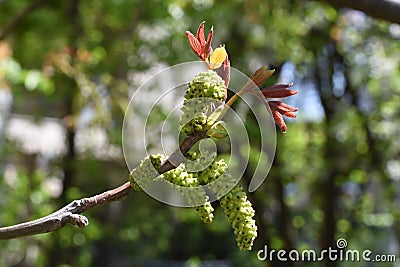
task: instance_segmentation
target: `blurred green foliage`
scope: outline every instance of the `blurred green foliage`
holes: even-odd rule
[[[288,1],[257,0],[243,1],[135,0],[73,1],[45,1],[16,24],[0,44],[0,226],[6,226],[46,215],[75,199],[95,194],[125,182],[128,176],[121,150],[121,130],[125,109],[141,74],[160,64],[171,65],[196,59],[189,47],[184,33],[187,29],[193,32],[202,20],[215,27],[214,44],[225,44],[230,56],[232,66],[248,74],[261,65],[270,64],[278,70],[273,78],[293,83],[299,92],[290,104],[299,107],[298,118],[290,121],[287,135],[278,134],[277,154],[271,172],[261,188],[250,196],[255,206],[260,232],[252,252],[239,252],[229,225],[218,208],[213,224],[203,225],[192,210],[165,206],[143,193],[133,193],[127,199],[87,212],[90,222],[88,228],[80,229],[69,225],[54,233],[0,242],[0,266],[281,266],[279,262],[260,262],[255,254],[266,245],[274,249],[321,249],[335,245],[337,238],[346,238],[349,249],[369,249],[375,253],[399,255],[400,237],[399,189],[400,169],[400,66],[400,27],[396,25],[374,20],[359,12],[335,9],[315,1]],[[52,117],[63,130],[64,152],[49,155],[46,151],[31,149],[7,130],[17,115],[41,123]],[[24,0],[0,1],[0,31],[23,9],[33,1]],[[106,141],[97,149],[98,140],[80,139],[79,130],[83,136],[93,131],[102,133]],[[259,144],[257,131],[249,120],[248,126],[253,144]],[[366,266],[364,262],[337,262],[327,266]],[[321,263],[300,262],[298,266],[320,266]],[[251,178],[248,173],[243,179],[246,184]],[[391,262],[378,266],[395,266]],[[34,145],[35,139],[25,141]]]

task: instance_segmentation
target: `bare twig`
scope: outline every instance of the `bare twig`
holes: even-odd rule
[[[198,142],[198,141],[207,137],[207,131],[203,131],[199,132],[196,132],[195,134],[187,136],[182,142],[177,150],[173,152],[170,156],[166,161],[162,163],[158,171],[161,174],[166,172],[177,167],[179,164],[184,162],[185,161],[185,157],[184,157],[191,147]]]
[[[68,223],[75,225],[82,228],[87,226],[89,223],[88,219],[84,216],[79,214],[87,210],[101,205],[107,203],[120,200],[126,197],[132,190],[129,182],[127,182],[118,187],[94,196],[73,201],[69,204],[62,208],[47,216],[31,221],[11,226],[0,228],[0,240],[16,238],[26,236],[30,236],[43,233],[51,232],[63,227]],[[178,162],[183,162],[184,158],[178,156],[181,155],[185,155],[190,149],[194,145],[200,140],[207,137],[206,132],[202,131],[186,137],[182,142],[177,150],[162,165],[158,171],[161,174],[176,167]]]
[[[70,204],[47,216],[33,221],[23,223],[8,227],[0,228],[0,239],[10,239],[19,237],[39,234],[54,231],[64,226],[68,223],[76,225],[79,227],[86,227],[89,223],[87,218],[79,214],[91,208],[96,207],[102,204],[114,201],[120,200],[129,194],[131,187],[129,182],[126,183],[116,188],[91,197],[72,201]]]
[[[34,10],[42,4],[43,4],[45,0],[36,0],[34,1],[33,1],[27,6],[11,20],[8,24],[4,26],[2,31],[0,33],[0,41],[4,39],[7,35],[9,33],[17,26],[20,21],[21,21]]]

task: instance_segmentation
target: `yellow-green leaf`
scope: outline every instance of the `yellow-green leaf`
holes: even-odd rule
[[[227,53],[224,47],[222,46],[214,50],[210,57],[210,65],[211,69],[215,69],[220,67],[224,61],[227,55]]]

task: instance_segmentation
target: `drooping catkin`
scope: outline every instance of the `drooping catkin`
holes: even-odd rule
[[[235,185],[235,187],[227,194],[220,199],[220,203],[222,208],[228,219],[233,227],[239,249],[244,250],[251,250],[254,240],[257,236],[257,227],[253,218],[256,213],[252,207],[251,203],[247,198],[246,193],[240,185]]]
[[[228,219],[231,224],[234,231],[239,249],[244,250],[251,250],[254,240],[257,236],[257,227],[253,218],[255,213],[251,203],[247,198],[245,191],[243,189],[231,175],[227,171],[227,165],[223,159],[217,161],[213,161],[208,167],[198,172],[199,182],[202,184],[210,184],[210,188],[213,193],[217,194],[221,206]],[[201,157],[197,155],[197,160],[201,162],[210,158],[210,154],[204,153]],[[196,153],[189,154],[190,158],[196,160]],[[226,193],[231,187],[232,189],[227,193]]]
[[[182,164],[178,166],[178,167],[163,174],[163,178],[167,181],[171,183],[174,189],[180,192],[189,205],[193,205],[196,212],[199,216],[203,222],[208,223],[212,222],[213,218],[213,208],[208,200],[205,190],[199,186],[198,178],[195,175],[195,173],[189,173],[185,170],[185,166]],[[204,203],[201,205],[196,205],[199,203]]]

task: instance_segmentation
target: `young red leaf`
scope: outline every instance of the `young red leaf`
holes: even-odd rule
[[[261,91],[265,98],[282,98],[291,96],[297,94],[297,91],[293,90],[283,89],[274,89],[272,90],[268,88],[265,88],[261,90]]]
[[[259,86],[267,80],[275,71],[276,70],[267,70],[265,66],[263,67],[262,67],[252,74],[250,78],[257,86]]]
[[[204,26],[205,22],[203,21],[199,26],[196,34],[196,39],[201,43],[199,44],[203,47],[205,43]]]
[[[228,55],[226,55],[226,57],[222,65],[217,71],[218,75],[224,80],[225,87],[228,88],[229,83],[230,79],[230,62],[228,58]],[[227,94],[225,94],[225,98],[227,96]],[[227,99],[223,100],[225,101]]]
[[[211,27],[211,29],[207,37],[207,41],[205,43],[203,53],[204,51],[204,59],[208,58],[208,57],[212,52],[212,47],[211,47],[213,35],[213,27]]]
[[[287,128],[286,124],[285,123],[281,114],[277,111],[272,111],[272,113],[274,120],[277,125],[282,131],[284,133],[286,132]]]
[[[203,51],[202,47],[200,43],[191,32],[187,31],[186,30],[186,35],[189,42],[189,44],[192,49],[196,54],[197,55],[201,58],[202,58],[202,55]]]
[[[290,112],[286,112],[281,115],[292,118],[296,118],[296,115],[294,113]]]
[[[299,109],[297,108],[295,108],[280,101],[268,101],[268,104],[273,112],[274,110],[278,111],[283,114],[283,113],[290,112],[295,112]]]
[[[270,90],[283,89],[287,89],[293,86],[293,83],[288,83],[290,84],[279,84],[263,88],[262,90]]]
[[[265,66],[263,67],[262,67],[257,70],[251,75],[249,80],[244,87],[244,90],[250,90],[255,88],[255,86],[259,86],[265,82],[269,77],[271,77],[275,70],[267,70]]]

